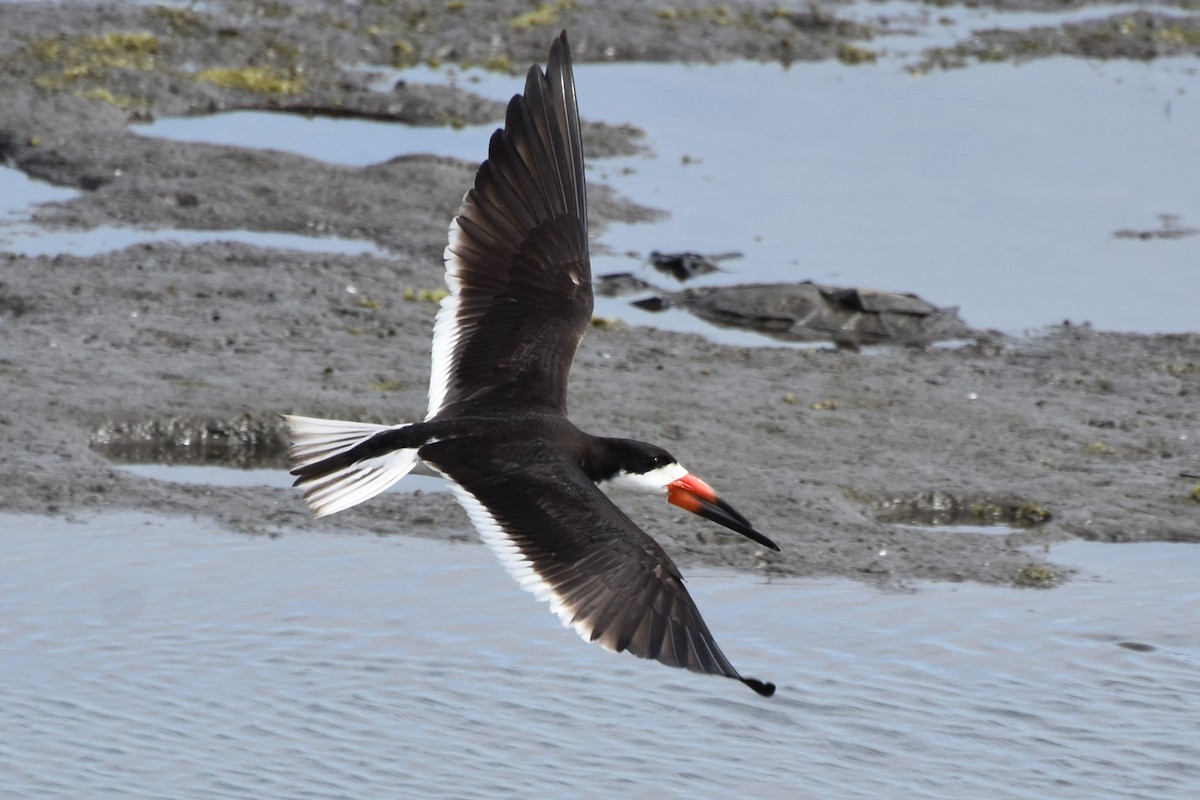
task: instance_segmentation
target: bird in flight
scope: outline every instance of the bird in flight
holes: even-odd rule
[[[615,505],[600,487],[622,487],[665,495],[668,502],[713,521],[776,551],[780,548],[661,447],[629,439],[592,436],[578,429],[566,416],[566,385],[575,353],[589,325],[593,309],[583,153],[570,49],[565,31],[552,44],[545,72],[531,66],[523,92],[509,102],[504,126],[491,136],[488,155],[451,226],[444,256],[449,295],[443,299],[434,324],[428,409],[424,421],[390,426],[285,415],[296,482],[317,517],[347,509],[387,489],[422,461],[444,477],[479,533],[510,574],[587,641],[671,666],[737,679],[765,697],[774,694],[775,684],[741,676],[720,650],[683,583],[681,573],[662,548]]]

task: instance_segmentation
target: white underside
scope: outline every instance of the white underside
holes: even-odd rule
[[[548,601],[552,612],[558,616],[564,627],[572,628],[586,641],[591,641],[592,625],[586,620],[575,620],[575,610],[568,606],[551,585],[541,578],[531,561],[523,554],[502,526],[476,497],[446,474],[442,474],[481,537],[509,574],[527,591],[532,592],[539,601]]]
[[[397,482],[412,470],[418,461],[418,449],[402,449],[351,464],[303,486],[305,500],[317,518],[344,510],[372,498]],[[289,450],[294,466],[303,467],[346,452],[383,431],[405,428],[406,424],[388,426],[365,423],[286,415],[284,419],[292,444]]]

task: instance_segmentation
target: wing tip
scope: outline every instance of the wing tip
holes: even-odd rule
[[[741,682],[763,697],[770,697],[774,695],[777,687],[774,683],[761,681],[753,678],[738,678]]]
[[[567,30],[565,28],[560,30],[559,34],[551,43],[546,70],[548,74],[555,68],[561,68],[562,63],[568,66],[572,64],[571,52],[568,40]]]

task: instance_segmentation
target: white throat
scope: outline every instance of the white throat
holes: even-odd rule
[[[645,473],[630,473],[622,471],[602,483],[602,487],[641,493],[660,494],[665,492],[669,484],[686,476],[689,472],[676,462],[655,469]]]

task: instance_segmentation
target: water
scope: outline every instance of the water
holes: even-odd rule
[[[367,254],[384,257],[385,253],[372,242],[331,237],[311,237],[287,233],[243,230],[150,230],[104,226],[87,231],[69,230],[48,231],[31,224],[28,217],[35,205],[53,202],[67,202],[80,196],[80,191],[51,185],[29,178],[20,171],[0,165],[0,250],[30,256],[66,254],[81,257],[93,256],[148,242],[172,241],[187,245],[219,241],[246,243],[260,247],[346,254]]]
[[[409,538],[341,534],[333,523],[323,532],[252,538],[220,531],[205,521],[112,513],[71,520],[2,514],[4,550],[0,579],[0,793],[7,797],[312,798],[563,796],[911,797],[916,798],[1191,798],[1200,776],[1200,638],[1197,626],[1199,549],[1181,544],[1102,545],[1078,543],[1053,548],[1051,559],[1081,568],[1079,580],[1047,592],[940,583],[892,594],[844,580],[765,581],[760,575],[689,570],[690,587],[727,654],[744,672],[778,682],[777,697],[763,700],[733,681],[697,676],[585,646],[508,578],[483,547]]]
[[[609,104],[628,103],[627,116],[648,129],[649,143],[660,157],[598,165],[607,180],[632,199],[671,210],[672,218],[656,226],[619,226],[604,240],[618,252],[742,250],[745,255],[702,284],[803,280],[911,291],[939,305],[959,306],[968,324],[1016,332],[1070,319],[1104,328],[1147,332],[1195,330],[1200,284],[1190,279],[1200,258],[1200,237],[1149,241],[1115,239],[1120,228],[1157,229],[1162,213],[1178,214],[1191,227],[1200,227],[1200,159],[1195,158],[1200,125],[1195,76],[1163,64],[1096,64],[1060,59],[1022,65],[989,65],[916,79],[878,68],[848,69],[833,64],[790,68],[755,64],[631,71],[631,65],[609,65],[612,84],[639,85],[638,99],[590,88],[581,78],[580,94],[588,113],[612,114]],[[597,259],[597,272],[629,269],[627,259]]]
[[[30,206],[43,203],[69,200],[80,194],[75,190],[54,186],[28,177],[22,172],[0,164],[0,185],[3,189],[0,193],[0,225],[7,226],[22,218]]]
[[[312,117],[292,114],[255,111],[235,111],[222,114],[184,118],[162,118],[150,124],[135,126],[131,129],[142,135],[188,142],[202,142],[272,150],[284,150],[320,160],[350,166],[363,166],[387,161],[400,154],[428,153],[477,162],[486,157],[488,141],[497,124],[464,126],[460,128],[415,126],[371,120]]]
[[[914,530],[933,531],[947,535],[964,534],[979,534],[999,536],[1005,536],[1020,533],[1023,529],[1003,524],[941,524],[926,526],[907,524],[897,524],[893,527]]]
[[[229,242],[247,244],[255,247],[350,255],[368,254],[383,258],[388,255],[372,242],[334,237],[313,237],[296,234],[245,230],[150,230],[104,226],[86,231],[64,230],[49,233],[33,226],[16,224],[0,232],[0,249],[29,256],[65,254],[78,257],[89,257],[149,242],[173,242],[184,245],[196,245],[214,242]],[[0,179],[0,190],[5,185]]]

